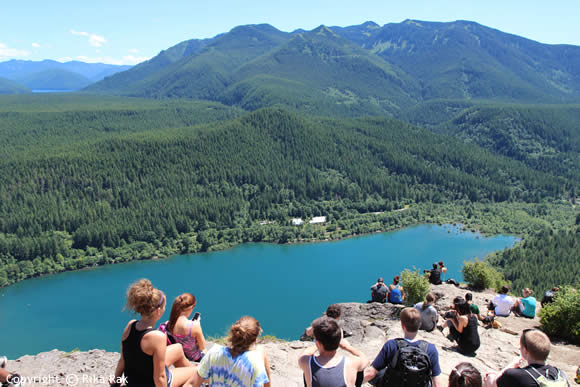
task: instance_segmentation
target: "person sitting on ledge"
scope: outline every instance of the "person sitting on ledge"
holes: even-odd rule
[[[338,304],[333,304],[328,306],[324,315],[322,315],[336,320],[342,330],[342,334],[344,338],[352,336],[352,333],[344,330],[344,321],[339,319],[342,313],[342,307]],[[301,338],[301,341],[310,341],[314,337],[313,332],[313,328],[311,324],[304,332]]]
[[[437,311],[433,305],[435,301],[435,297],[433,293],[428,293],[425,297],[425,301],[417,303],[414,307],[420,312],[421,316],[421,325],[420,329],[424,330],[429,332],[434,330],[436,326],[438,319],[438,315]]]
[[[505,368],[499,373],[490,373],[486,374],[484,387],[527,387],[546,386],[550,385],[555,386],[569,386],[566,376],[562,371],[546,363],[550,350],[551,343],[547,335],[543,332],[537,329],[526,329],[522,331],[520,339],[520,350],[521,356],[516,358]]]
[[[550,290],[546,291],[543,297],[542,296],[541,305],[543,307],[545,305],[552,303],[556,294],[556,293],[560,291],[560,288],[558,287],[554,287]]]
[[[191,361],[199,362],[204,355],[203,351],[206,345],[201,326],[201,316],[197,312],[193,320],[189,320],[190,317],[196,304],[196,300],[195,296],[189,293],[183,293],[174,300],[171,311],[169,321],[160,326],[160,330],[166,330],[178,343],[182,345],[185,356]]]
[[[399,285],[400,277],[398,275],[393,278],[393,283],[389,286],[388,301],[393,304],[402,304],[405,299],[405,295],[403,287]]]
[[[384,283],[383,277],[379,277],[376,283],[372,286],[371,287],[371,300],[366,303],[374,302],[385,303],[386,301],[388,290],[387,286]]]
[[[466,293],[465,298],[465,299],[469,306],[471,314],[475,315],[479,321],[483,321],[485,317],[484,317],[480,314],[480,310],[478,306],[477,305],[473,303],[473,297],[472,293]]]
[[[512,310],[516,315],[525,317],[530,318],[534,318],[536,314],[537,301],[532,295],[534,291],[528,288],[525,288],[522,290],[523,298],[516,300],[512,309]]]
[[[441,271],[438,267],[438,263],[434,263],[432,264],[433,268],[430,270],[424,270],[424,273],[429,273],[429,281],[431,284],[438,285],[442,284],[441,275]]]
[[[513,298],[508,295],[509,291],[508,287],[504,285],[500,290],[499,294],[495,296],[488,306],[488,309],[493,311],[495,316],[506,317],[510,315],[511,309],[514,304]]]
[[[128,387],[135,385],[142,386],[182,386],[194,373],[196,368],[191,365],[185,356],[181,344],[167,345],[167,338],[165,334],[155,329],[155,325],[165,312],[166,298],[163,292],[153,287],[150,281],[145,278],[133,283],[127,292],[127,308],[140,314],[141,320],[131,320],[126,326],[122,335],[121,348],[121,354],[115,372],[115,380],[119,380],[123,372],[126,378]],[[170,371],[168,367],[172,365],[176,367]]]
[[[449,326],[449,339],[458,343],[458,351],[463,354],[468,355],[474,355],[480,344],[480,340],[478,332],[478,321],[476,316],[471,313],[469,305],[464,299],[462,302],[455,303],[455,313],[451,313],[451,316],[447,318],[445,323],[448,328]]]
[[[228,339],[230,345],[226,347],[215,344],[203,358],[197,370],[185,386],[200,387],[204,381],[211,386],[249,386],[256,387],[263,386],[270,387],[271,383],[269,360],[261,347],[256,347],[256,342],[262,330],[258,321],[250,316],[244,316],[231,326]]]
[[[347,387],[360,386],[363,379],[363,371],[368,364],[368,360],[363,353],[350,345],[347,340],[342,338],[342,331],[335,319],[323,316],[312,323],[313,331],[316,345],[305,349],[299,357],[298,363],[304,374],[305,383],[307,387],[321,387],[325,386],[340,387]],[[353,357],[347,357],[336,353],[339,347],[353,355]],[[318,350],[319,356],[314,355]]]
[[[442,281],[445,281],[445,276],[447,272],[447,268],[442,260],[438,262],[439,269],[441,272]]]
[[[407,385],[441,387],[443,383],[437,348],[432,344],[417,338],[417,334],[421,323],[421,317],[419,311],[413,308],[407,307],[401,311],[400,317],[404,338],[390,339],[384,345],[370,367],[366,368],[364,374],[364,381],[368,381],[371,385],[384,386],[403,386]],[[412,385],[408,379],[414,379]]]

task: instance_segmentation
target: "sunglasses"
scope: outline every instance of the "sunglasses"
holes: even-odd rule
[[[526,334],[526,333],[531,331],[535,331],[538,329],[534,328],[527,328],[529,329],[524,329],[522,332],[522,338],[521,342],[523,347],[527,349]]]

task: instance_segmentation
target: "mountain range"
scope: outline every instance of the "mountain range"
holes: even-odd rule
[[[129,69],[132,66],[123,66],[99,63],[88,63],[77,61],[71,61],[64,63],[51,60],[36,61],[14,60],[3,62],[0,63],[0,77],[12,81],[10,89],[6,86],[0,89],[1,94],[20,92],[28,92],[32,89],[47,90],[47,89],[58,90],[76,90],[81,89],[89,85],[115,73]]]
[[[547,45],[467,21],[444,23],[408,20],[403,22],[380,26],[372,22],[350,27],[318,27],[311,31],[282,32],[267,24],[241,26],[211,39],[186,41],[163,51],[159,55],[128,70],[108,77],[88,87],[85,91],[111,94],[158,98],[188,98],[213,100],[251,110],[281,104],[301,111],[347,115],[378,114],[398,116],[419,103],[440,99],[467,100],[488,100],[533,103],[554,103],[580,101],[580,47],[567,45]]]

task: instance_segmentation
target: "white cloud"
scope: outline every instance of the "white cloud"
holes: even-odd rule
[[[22,57],[29,56],[30,52],[25,50],[10,48],[6,45],[2,43],[0,43],[0,60],[2,60],[12,58]]]
[[[35,48],[39,48],[42,46],[38,43],[34,42],[30,45],[33,45],[31,46]]]
[[[137,54],[138,53],[138,49],[134,48],[132,49],[130,49],[129,52],[133,54]]]
[[[63,63],[68,62],[74,60],[70,57],[62,57],[58,59],[57,60],[57,61]]]
[[[78,31],[70,29],[70,33],[77,36],[81,36],[88,37],[88,41],[91,46],[96,47],[101,47],[107,42],[105,38],[102,36],[92,33],[82,31]]]

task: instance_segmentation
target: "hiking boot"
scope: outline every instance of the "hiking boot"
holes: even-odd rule
[[[7,361],[7,357],[5,356],[0,356],[0,368],[4,369],[6,367]]]

